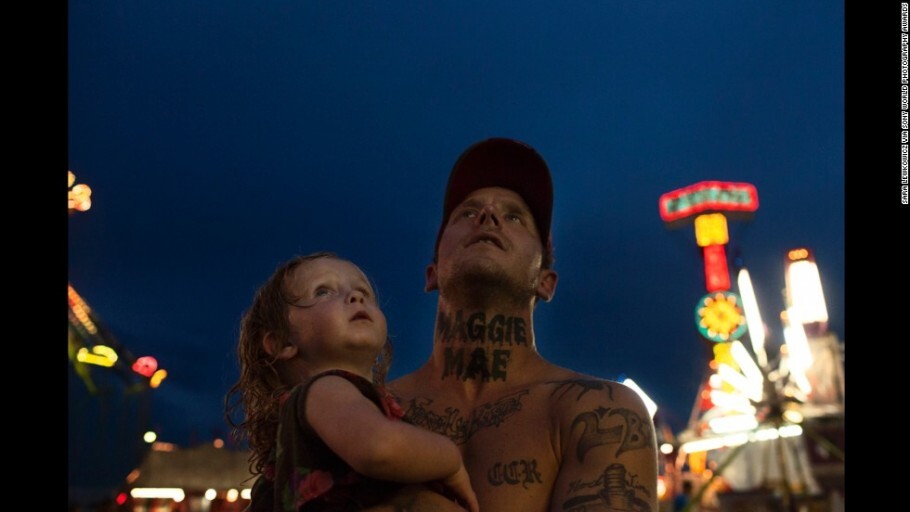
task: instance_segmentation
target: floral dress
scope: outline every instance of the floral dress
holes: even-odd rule
[[[304,418],[299,417],[298,412],[303,410],[309,386],[316,380],[327,375],[339,376],[351,382],[390,419],[400,420],[404,413],[391,394],[383,389],[377,389],[370,381],[347,371],[335,369],[318,374],[308,381],[295,387],[282,398],[277,444],[260,476],[253,486],[249,512],[272,512],[355,511],[381,503],[403,484],[372,479],[354,472],[351,467],[327,447]]]

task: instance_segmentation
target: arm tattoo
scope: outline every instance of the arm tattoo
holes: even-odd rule
[[[512,485],[521,484],[525,490],[528,486],[535,483],[542,483],[541,475],[537,470],[537,463],[536,459],[527,460],[521,459],[505,463],[495,463],[488,471],[488,482],[494,486],[499,486],[505,484]]]
[[[434,432],[446,435],[457,444],[464,444],[480,429],[491,426],[497,427],[509,417],[521,410],[521,398],[528,394],[530,390],[523,390],[505,396],[494,402],[486,403],[475,408],[467,419],[463,417],[458,408],[447,407],[444,414],[439,414],[429,409],[434,400],[427,398],[415,398],[410,400],[404,418],[408,422]]]
[[[576,453],[579,463],[583,463],[587,452],[599,445],[620,443],[615,455],[618,456],[626,451],[648,447],[651,439],[650,423],[641,419],[637,414],[628,409],[620,408],[614,409],[599,407],[593,411],[579,414],[573,422],[572,429],[579,424],[584,424],[584,429],[578,443]],[[600,429],[600,420],[619,415],[623,420],[623,424],[604,429]]]
[[[615,463],[608,466],[597,480],[586,482],[576,480],[570,484],[569,492],[574,493],[586,488],[595,488],[600,486],[601,490],[571,498],[563,503],[563,512],[589,512],[612,511],[651,512],[651,508],[647,501],[638,497],[639,493],[649,497],[650,494],[646,488],[636,483],[636,475],[630,474],[623,465]]]
[[[569,379],[571,380],[549,381],[546,384],[558,384],[550,396],[553,397],[556,393],[561,391],[558,400],[564,396],[576,386],[582,388],[575,400],[577,401],[587,392],[593,390],[607,390],[610,400],[613,400],[613,393],[612,386],[607,382],[602,380],[588,379]]]

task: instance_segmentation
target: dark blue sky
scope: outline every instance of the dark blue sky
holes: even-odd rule
[[[241,314],[257,288],[279,263],[296,254],[330,249],[356,262],[376,281],[395,344],[394,377],[416,368],[430,353],[436,295],[423,293],[423,268],[431,259],[447,174],[462,149],[482,138],[508,135],[537,147],[552,169],[555,192],[553,232],[560,283],[554,302],[537,307],[535,326],[540,351],[555,363],[602,377],[631,376],[657,401],[675,428],[683,427],[707,361],[707,344],[696,334],[692,310],[704,291],[703,267],[692,228],[668,232],[660,220],[656,200],[664,192],[710,178],[755,183],[762,204],[751,223],[731,223],[729,255],[738,249],[751,271],[773,342],[780,342],[784,254],[793,247],[808,246],[816,252],[833,328],[843,338],[844,308],[844,19],[842,3],[818,1],[672,2],[451,2],[444,4],[357,2],[128,2],[69,0],[69,168],[93,189],[93,208],[69,219],[69,279],[116,336],[137,355],[155,355],[170,375],[155,395],[151,413],[163,439],[186,443],[193,429],[203,437],[223,427],[222,396],[237,376],[233,350]]]

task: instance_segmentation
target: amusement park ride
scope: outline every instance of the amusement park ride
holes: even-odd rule
[[[152,388],[157,388],[167,375],[166,370],[159,368],[156,359],[150,356],[136,357],[114,337],[112,333],[104,326],[92,309],[75,290],[72,284],[68,284],[68,345],[69,357],[77,374],[85,384],[90,393],[97,394],[98,388],[92,378],[91,373],[92,367],[108,368],[121,378],[127,386],[128,393]],[[68,215],[89,210],[91,206],[91,188],[85,184],[75,184],[76,176],[68,170]]]
[[[710,181],[696,184],[664,194],[659,200],[660,214],[669,229],[694,225],[697,244],[702,248],[707,292],[697,303],[693,312],[697,330],[711,346],[714,357],[699,392],[687,429],[679,435],[678,465],[697,466],[705,477],[700,488],[684,510],[689,510],[718,477],[737,473],[743,487],[773,488],[783,510],[792,510],[796,495],[818,494],[820,486],[810,471],[803,436],[810,438],[816,450],[840,465],[840,483],[842,487],[843,450],[820,433],[820,427],[844,419],[844,383],[842,365],[842,342],[826,330],[828,318],[817,267],[810,250],[802,248],[789,251],[786,258],[786,310],[781,315],[785,342],[777,355],[769,356],[766,350],[766,335],[748,269],[737,268],[737,293],[733,292],[725,247],[729,241],[727,219],[748,220],[758,207],[758,193],[752,184]],[[721,456],[706,473],[706,459],[710,453]],[[747,335],[749,348],[741,340]]]

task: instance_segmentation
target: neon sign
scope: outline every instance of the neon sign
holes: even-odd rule
[[[757,191],[753,184],[715,181],[704,181],[662,195],[659,200],[660,215],[664,222],[670,222],[686,218],[696,214],[708,211],[726,211],[755,212],[758,207],[758,198]]]

